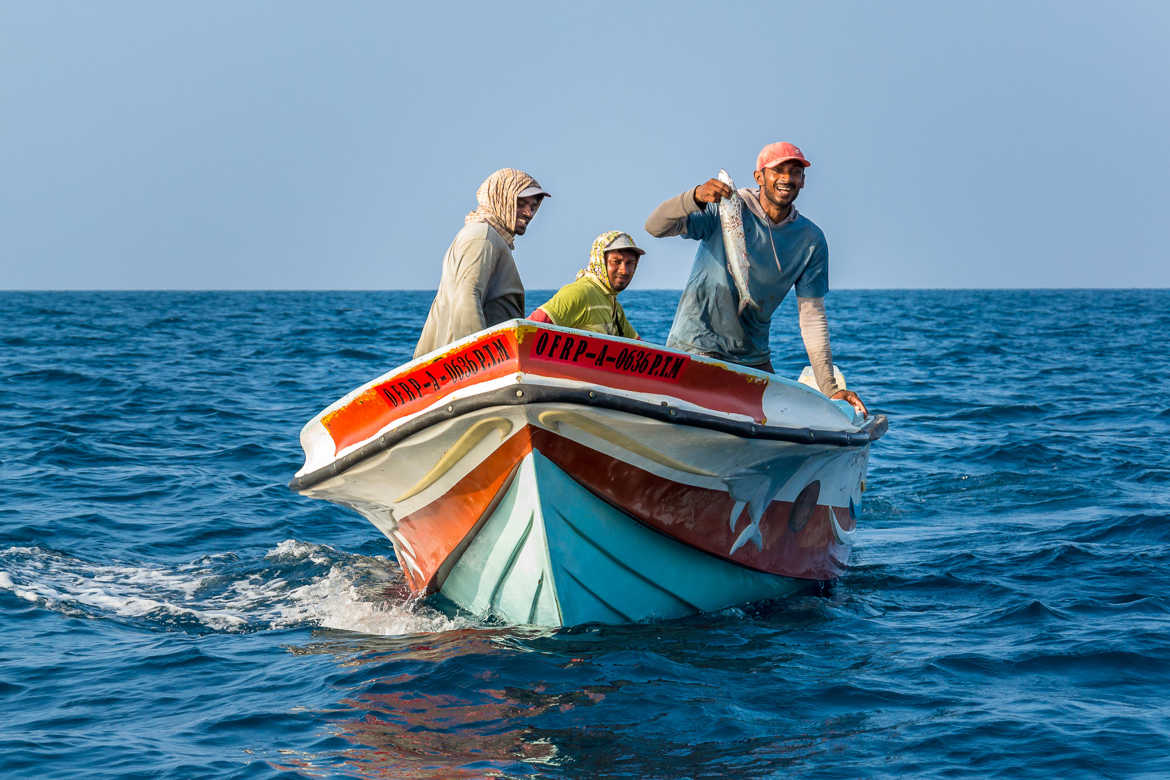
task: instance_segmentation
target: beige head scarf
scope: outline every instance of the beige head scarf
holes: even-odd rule
[[[595,280],[609,295],[616,295],[610,283],[605,257],[605,249],[619,236],[624,235],[623,231],[611,230],[599,235],[592,243],[588,265],[577,273],[577,279],[588,276]]]
[[[465,224],[475,222],[486,222],[502,235],[510,248],[514,248],[514,242],[518,194],[527,188],[539,185],[534,178],[521,170],[505,168],[496,171],[484,180],[476,191],[478,207],[466,216]]]

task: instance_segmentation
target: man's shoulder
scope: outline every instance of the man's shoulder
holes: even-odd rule
[[[825,240],[825,235],[822,229],[814,222],[799,211],[793,223],[794,226],[806,231],[821,240]]]
[[[587,277],[583,276],[562,286],[554,296],[566,299],[577,299],[592,296],[596,288]]]
[[[817,245],[827,247],[827,240],[824,231],[815,223],[803,214],[798,212],[796,216],[786,227],[785,233],[778,233],[777,237],[787,234],[786,243],[795,248],[803,246]]]
[[[487,223],[482,221],[474,221],[466,224],[456,233],[454,244],[467,244],[486,241],[494,246],[506,248],[506,244],[498,232]]]
[[[566,290],[570,289],[583,291],[591,288],[590,281],[587,276],[583,275],[563,285],[561,289]]]

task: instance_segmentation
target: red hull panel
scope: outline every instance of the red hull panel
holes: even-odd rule
[[[804,579],[827,580],[841,576],[850,548],[836,541],[826,505],[808,506],[796,524],[808,517],[797,532],[790,523],[794,502],[773,501],[761,519],[762,550],[750,541],[732,553],[728,553],[748,521],[745,509],[732,530],[728,519],[736,501],[726,492],[682,484],[658,476],[543,429],[532,430],[533,446],[587,489],[645,525],[697,549],[763,572]],[[855,525],[848,508],[838,506],[835,511],[842,530],[850,531]]]
[[[762,422],[762,399],[767,380],[742,374],[726,367],[692,360],[690,356],[647,345],[632,345],[578,333],[569,334],[547,331],[540,331],[521,339],[520,349],[524,370],[538,375],[590,383],[627,391],[671,395],[714,411],[746,415]]]

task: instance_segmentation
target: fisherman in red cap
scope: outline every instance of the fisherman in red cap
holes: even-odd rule
[[[797,212],[793,204],[805,182],[805,169],[811,164],[794,144],[779,142],[766,145],[758,154],[754,176],[758,189],[738,189],[744,204],[742,219],[746,253],[745,296],[737,288],[730,271],[717,204],[732,195],[732,188],[713,178],[659,205],[646,221],[645,230],[655,237],[678,235],[699,241],[693,269],[680,299],[666,346],[772,372],[769,332],[772,315],[790,289],[796,288],[801,333],[818,388],[828,397],[847,401],[863,416],[868,411],[855,392],[839,387],[833,366],[824,301],[828,288],[828,251],[824,234],[812,221]]]

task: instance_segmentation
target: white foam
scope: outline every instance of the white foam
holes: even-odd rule
[[[157,620],[168,624],[175,619],[194,621],[210,630],[229,632],[311,626],[382,635],[429,633],[466,627],[466,621],[448,618],[432,608],[406,599],[397,567],[385,558],[347,555],[329,547],[287,539],[268,552],[262,560],[286,565],[310,562],[322,570],[315,574],[299,573],[297,583],[268,569],[261,573],[228,572],[227,564],[239,565],[234,556],[205,556],[193,563],[170,567],[148,564],[109,563],[97,564],[38,548],[9,548],[0,552],[0,587],[27,601],[64,614]],[[399,590],[403,595],[387,595],[387,590]]]
[[[288,539],[279,543],[275,548],[267,553],[265,557],[271,560],[290,559],[304,559],[324,566],[330,562],[330,554],[337,552],[328,546],[308,543],[292,539]]]
[[[202,604],[194,600],[194,594],[213,573],[194,565],[187,565],[171,570],[156,566],[137,566],[122,564],[91,564],[65,555],[36,548],[12,547],[0,554],[0,561],[8,571],[1,572],[0,586],[10,590],[18,597],[53,610],[73,615],[97,612],[128,618],[177,618],[192,619],[214,630],[238,630],[246,625],[247,618],[230,610]]]
[[[379,635],[398,635],[447,631],[467,625],[416,603],[395,601],[363,595],[348,571],[343,566],[334,566],[326,576],[292,590],[288,602],[281,611],[278,623],[296,624],[306,622],[323,627]]]

